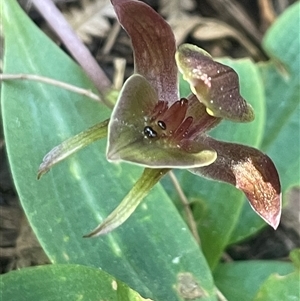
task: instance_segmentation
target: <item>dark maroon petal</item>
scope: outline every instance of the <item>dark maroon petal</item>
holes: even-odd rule
[[[222,142],[206,137],[204,143],[216,150],[218,155],[216,160],[211,165],[190,170],[193,173],[216,180],[223,181],[232,184],[245,193],[253,209],[269,224],[276,230],[280,221],[281,211],[281,187],[278,173],[271,159],[267,156],[256,149],[246,146],[235,144]]]
[[[241,97],[239,89],[239,81],[237,73],[230,67],[214,61],[209,54],[197,46],[188,44],[183,44],[178,49],[176,55],[176,59],[179,70],[190,84],[192,91],[197,97],[206,107],[209,114],[213,116],[241,122],[248,122],[254,120],[254,113],[252,107]]]
[[[108,129],[107,159],[114,162],[125,161],[152,168],[189,168],[202,166],[210,164],[216,159],[216,152],[210,147],[204,144],[200,141],[190,140],[180,138],[178,141],[171,135],[170,139],[164,134],[165,130],[161,128],[156,123],[156,129],[148,125],[149,118],[148,115],[154,109],[156,105],[163,109],[164,107],[157,102],[157,97],[156,92],[144,77],[138,74],[134,74],[125,83],[120,94],[111,116]]]
[[[117,15],[120,23],[127,32],[131,39],[134,52],[135,68],[135,72],[144,76],[157,92],[159,100],[164,100],[172,103],[178,100],[177,73],[177,68],[175,60],[176,45],[174,36],[170,27],[166,21],[150,7],[143,2],[131,0],[111,0]]]
[[[222,118],[220,118],[214,117],[207,113],[206,107],[203,103],[199,102],[198,98],[193,94],[192,94],[188,96],[188,100],[189,104],[186,116],[191,116],[193,119],[193,125],[191,129],[189,130],[190,134],[189,136],[192,137],[196,137],[200,134],[202,134],[210,130],[216,126],[221,122]]]
[[[178,101],[173,104],[165,113],[160,116],[160,119],[167,125],[168,129],[168,130],[172,132],[177,129],[184,120],[185,118],[188,106],[188,101],[185,99],[180,100],[182,101]]]

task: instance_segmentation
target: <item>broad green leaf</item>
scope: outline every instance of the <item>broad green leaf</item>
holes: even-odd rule
[[[300,272],[296,270],[296,272],[283,276],[276,274],[269,277],[263,284],[255,297],[252,301],[271,301],[275,300],[294,301],[299,300],[300,296]]]
[[[1,276],[0,287],[1,300],[37,301],[77,300],[84,301],[100,300],[123,301],[141,301],[146,300],[126,285],[105,272],[95,268],[78,265],[69,264],[67,265],[49,265],[30,268],[26,268],[16,271],[10,272]]]
[[[190,87],[189,83],[185,80],[183,79],[183,75],[180,73],[178,73],[179,83],[179,93],[181,98],[186,98],[192,93]]]
[[[297,2],[286,10],[277,20],[264,37],[263,44],[264,48],[269,54],[274,64],[261,65],[261,71],[266,89],[267,105],[267,118],[272,115],[272,119],[266,124],[266,130],[264,140],[262,144],[265,149],[272,150],[281,139],[283,135],[289,133],[284,133],[287,129],[287,124],[292,118],[295,111],[299,110],[299,90],[300,84],[299,80],[300,76],[299,72],[300,66],[300,54],[299,50],[300,46],[299,26],[300,18],[300,3]],[[285,71],[279,69],[278,62],[282,64]],[[299,183],[299,177],[295,180]],[[275,68],[277,66],[277,71]]]
[[[237,221],[244,202],[245,202],[249,211],[253,211],[248,202],[244,199],[243,194],[232,186],[222,183],[206,180],[191,174],[185,171],[178,171],[177,174],[180,182],[186,194],[189,199],[199,199],[197,213],[195,217],[198,223],[200,235],[203,251],[211,267],[216,265],[224,249],[228,244],[229,239]],[[222,63],[230,65],[238,74],[240,79],[241,95],[253,106],[256,116],[254,121],[247,124],[243,124],[224,121],[211,132],[212,136],[224,141],[237,142],[256,147],[262,138],[262,134],[264,123],[264,93],[260,77],[257,69],[254,63],[248,59],[238,60],[223,59]],[[172,190],[172,186],[166,185],[169,192],[175,198],[177,197]],[[183,91],[183,85],[181,84],[181,91]]]
[[[300,185],[300,142],[299,138],[300,122],[300,38],[298,29],[300,21],[300,3],[298,2],[285,11],[268,31],[263,41],[263,46],[270,55],[271,61],[258,65],[265,88],[266,106],[267,110],[266,127],[263,140],[260,148],[272,158],[278,170],[281,180],[284,196],[288,189],[296,185]],[[250,236],[262,228],[265,224],[244,206],[237,226],[231,237],[230,243],[234,243]],[[283,66],[287,70],[283,71]]]
[[[88,100],[81,96],[42,84],[18,81],[3,83],[1,91],[3,122],[8,156],[17,191],[28,219],[42,246],[53,263],[73,263],[100,268],[126,283],[145,297],[158,300],[183,300],[186,283],[182,283],[182,275],[190,275],[203,294],[201,300],[215,300],[212,276],[203,255],[171,201],[160,185],[156,187],[127,222],[114,232],[101,238],[88,239],[81,237],[91,230],[105,218],[123,199],[142,172],[141,168],[125,164],[120,165],[108,163],[105,157],[106,140],[98,141],[56,166],[38,182],[36,178],[39,165],[47,152],[66,139],[109,117],[109,113],[102,105]],[[4,73],[25,73],[38,74],[70,82],[72,84],[94,90],[90,82],[77,66],[38,30],[17,5],[15,1],[4,1],[3,6],[5,46]]]
[[[231,235],[230,241],[227,243],[230,245],[239,242],[252,236],[264,227],[266,226],[266,223],[253,211],[249,210],[248,206],[249,205],[244,203],[242,207],[238,221],[234,230]]]
[[[282,275],[286,275],[294,271],[292,263],[271,261],[241,261],[239,262],[235,262],[218,265],[214,272],[214,277],[216,285],[228,300],[233,301],[252,301],[263,282],[272,274],[276,273]],[[278,300],[287,300],[283,298],[274,298],[273,301]]]
[[[291,260],[296,268],[296,269],[300,270],[300,248],[298,248],[293,250],[292,250],[289,255],[290,260]]]

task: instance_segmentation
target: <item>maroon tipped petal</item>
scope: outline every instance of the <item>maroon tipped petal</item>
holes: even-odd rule
[[[177,73],[177,68],[175,60],[176,45],[173,33],[167,22],[149,6],[142,2],[133,0],[111,0],[117,15],[120,23],[124,28],[130,37],[132,42],[134,53],[135,73],[138,73],[145,77],[156,91],[158,95],[158,99],[172,103],[178,100]]]
[[[272,161],[268,156],[253,148],[241,145],[217,141],[211,138],[206,138],[205,143],[217,151],[218,156],[215,162],[208,166],[198,168],[190,170],[191,172],[202,176],[232,184],[245,193],[253,209],[269,224],[275,229],[279,226],[281,211],[281,187],[278,173]]]

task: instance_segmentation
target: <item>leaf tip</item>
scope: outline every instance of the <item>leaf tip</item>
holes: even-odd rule
[[[44,162],[42,162],[39,167],[37,174],[37,180],[40,180],[42,176],[46,174],[50,169],[46,166],[45,166]]]
[[[93,230],[90,233],[83,235],[83,238],[90,238],[95,237],[109,233],[112,229],[110,230],[106,228],[105,228],[103,223],[102,223],[99,225]]]

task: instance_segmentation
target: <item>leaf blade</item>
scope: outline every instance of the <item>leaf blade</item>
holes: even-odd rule
[[[98,269],[94,268],[71,264],[66,265],[49,265],[22,269],[17,271],[13,271],[1,276],[1,297],[5,300],[40,301],[59,300],[81,300],[85,301],[94,300],[99,300],[99,298],[108,299],[114,301],[128,301],[132,300],[141,301],[146,300],[137,293],[124,284],[105,272]]]
[[[294,271],[292,263],[271,261],[262,261],[254,260],[252,261],[243,261],[219,264],[214,272],[214,276],[216,280],[216,284],[228,300],[235,301],[252,301],[257,292],[262,284],[271,274],[278,273],[281,275],[286,275]]]

